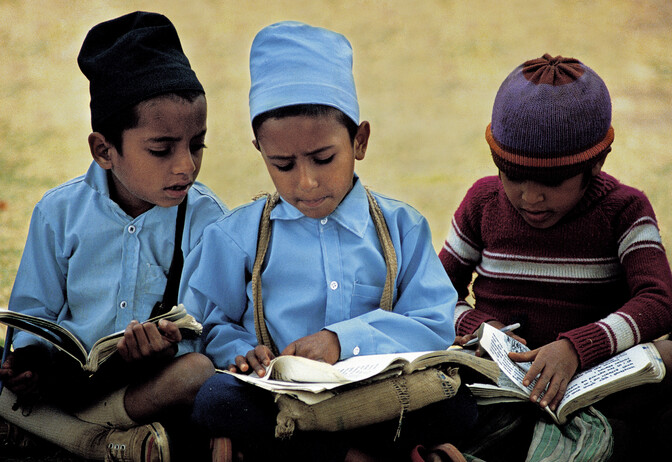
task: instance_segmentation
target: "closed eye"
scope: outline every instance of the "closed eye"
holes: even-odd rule
[[[283,172],[287,172],[292,170],[294,166],[294,162],[290,162],[286,164],[273,164],[278,170]]]
[[[192,153],[197,153],[207,148],[207,146],[203,143],[198,143],[200,144],[195,144],[189,147]]]
[[[148,149],[148,151],[152,156],[159,157],[165,157],[169,155],[171,151],[170,149],[158,150],[156,150]]]
[[[335,154],[332,154],[332,155],[324,159],[321,159],[316,157],[314,158],[314,162],[319,165],[324,165],[328,164],[334,160]]]

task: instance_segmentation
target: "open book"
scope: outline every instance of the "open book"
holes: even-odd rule
[[[261,378],[254,373],[247,375],[220,370],[220,372],[231,374],[243,381],[276,393],[289,394],[309,404],[314,404],[332,396],[331,390],[349,384],[379,380],[445,364],[474,372],[479,376],[495,383],[500,375],[499,367],[491,360],[477,357],[464,350],[457,349],[435,351],[355,356],[331,365],[326,363],[297,356],[280,356],[273,359],[267,369],[267,373]]]
[[[33,316],[11,311],[0,310],[0,323],[31,333],[49,342],[75,359],[84,370],[92,373],[96,371],[100,365],[117,351],[117,344],[125,332],[121,331],[111,334],[100,339],[94,344],[88,354],[82,343],[71,332],[54,322]],[[166,313],[149,319],[145,322],[158,323],[162,318],[177,324],[184,336],[200,335],[203,327],[190,315],[186,311],[185,307],[181,304],[174,307]]]
[[[556,423],[564,424],[572,413],[596,402],[612,393],[646,383],[660,382],[665,374],[665,367],[657,350],[651,342],[635,346],[587,370],[577,373],[569,383],[566,393],[555,412],[546,407],[545,409]],[[536,380],[527,387],[523,386],[522,381],[531,363],[516,363],[507,356],[509,351],[520,352],[529,351],[528,347],[486,323],[479,328],[478,335],[480,345],[500,367],[502,374],[496,385],[481,383],[475,383],[468,385],[480,404],[510,401],[528,400]]]

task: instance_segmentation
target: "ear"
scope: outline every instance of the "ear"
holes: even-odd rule
[[[611,147],[609,147],[604,151],[606,151],[603,155],[602,159],[595,164],[592,168],[591,172],[592,176],[597,176],[601,171],[606,159],[606,155],[611,151]]]
[[[89,135],[88,140],[90,151],[94,160],[101,168],[106,169],[112,168],[110,150],[115,149],[100,132],[94,132]]]
[[[359,126],[354,140],[354,151],[356,160],[363,160],[365,156],[368,145],[368,141],[370,136],[370,125],[368,121],[362,121]]]

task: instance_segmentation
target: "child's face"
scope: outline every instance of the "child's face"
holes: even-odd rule
[[[504,172],[500,172],[500,178],[506,194],[510,202],[528,224],[533,227],[542,229],[549,228],[557,223],[576,206],[583,196],[587,188],[583,183],[583,173],[569,178],[556,186],[549,186],[529,180],[518,181],[509,179]]]
[[[140,123],[134,128],[123,131],[121,155],[111,144],[97,156],[94,152],[94,159],[104,168],[110,170],[111,183],[110,190],[112,198],[131,216],[136,217],[156,205],[163,207],[175,206],[182,202],[196,179],[200,169],[203,153],[207,114],[207,104],[204,96],[200,96],[192,102],[175,96],[162,96],[139,103],[137,110]]]
[[[253,143],[261,153],[275,187],[283,199],[295,207],[306,216],[313,218],[322,218],[332,213],[352,188],[355,160],[362,160],[365,155],[370,129],[368,122],[361,123],[353,144],[346,128],[335,116],[310,117],[306,116],[294,116],[277,119],[271,118],[262,123],[257,132],[257,140]]]

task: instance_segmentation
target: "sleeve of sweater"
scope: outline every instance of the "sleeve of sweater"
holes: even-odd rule
[[[614,227],[617,232],[618,255],[621,262],[631,297],[622,307],[599,321],[560,334],[558,338],[566,338],[572,343],[579,355],[581,367],[585,369],[637,344],[650,341],[672,330],[672,276],[652,206],[642,192],[635,191],[627,202],[614,216]]]
[[[494,320],[491,316],[473,308],[466,299],[469,295],[469,290],[475,269],[481,260],[483,245],[480,226],[484,205],[493,198],[493,187],[499,181],[497,177],[486,177],[476,182],[468,191],[454,215],[451,222],[451,228],[439,253],[439,257],[458,294],[458,300],[455,310],[455,327],[456,335],[464,335],[473,333],[483,322]]]

